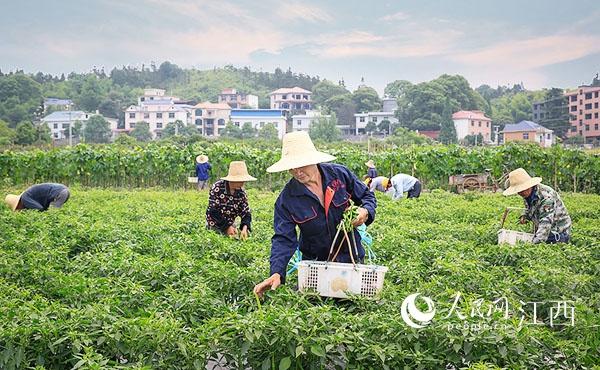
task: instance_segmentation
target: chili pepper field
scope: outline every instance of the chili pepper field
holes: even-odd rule
[[[103,190],[72,187],[72,196],[61,210],[12,212],[0,206],[0,369],[94,369],[117,368],[146,369],[405,369],[476,368],[600,369],[600,195],[563,193],[563,198],[573,220],[573,242],[568,245],[496,245],[497,232],[504,206],[522,206],[520,198],[478,193],[457,195],[438,190],[423,194],[420,199],[394,202],[378,192],[377,220],[366,230],[373,236],[377,264],[388,266],[383,292],[378,299],[329,300],[295,290],[296,275],[289,276],[287,285],[269,293],[260,302],[252,293],[253,286],[267,277],[274,202],[278,193],[248,188],[253,216],[253,232],[246,243],[206,231],[204,226],[208,192],[160,190]],[[414,305],[423,312],[431,312],[423,296],[434,302],[435,316],[416,328],[403,314],[403,302],[412,294],[421,294]],[[505,226],[519,230],[528,230],[511,214]],[[3,188],[3,193],[23,189]]]

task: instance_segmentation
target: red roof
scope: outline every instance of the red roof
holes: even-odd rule
[[[485,114],[481,111],[476,110],[474,111],[460,111],[456,112],[452,115],[452,119],[466,119],[483,120],[487,120],[491,121],[491,119],[485,116]]]
[[[419,134],[426,136],[432,139],[437,140],[439,137],[440,131],[438,130],[431,130],[427,131],[423,130],[425,131],[419,131]]]

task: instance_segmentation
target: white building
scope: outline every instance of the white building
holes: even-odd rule
[[[266,123],[273,123],[278,132],[279,139],[282,139],[284,134],[286,133],[286,118],[284,115],[284,111],[279,109],[258,109],[254,110],[248,109],[233,109],[231,112],[230,119],[234,125],[242,128],[245,123],[251,123],[252,127],[258,130],[262,129]]]
[[[309,131],[310,127],[317,121],[321,118],[331,118],[331,115],[322,115],[320,111],[307,110],[305,114],[298,114],[292,116],[292,131]]]
[[[369,112],[363,113],[354,114],[355,118],[355,135],[365,134],[366,132],[365,128],[370,121],[378,126],[381,122],[386,120],[390,122],[390,126],[391,125],[399,123],[398,119],[395,116],[394,112]]]
[[[217,103],[203,102],[205,103],[200,103],[193,107],[193,122],[203,136],[220,136],[226,124],[230,120],[231,107],[225,103]]]
[[[192,111],[193,107],[185,104],[178,104],[179,99],[175,97],[165,96],[165,90],[159,89],[145,89],[143,96],[139,97],[137,106],[132,105],[125,110],[125,128],[119,131],[128,132],[134,129],[136,122],[147,122],[153,138],[160,137],[162,130],[170,123],[180,120],[185,125],[191,124]]]
[[[271,109],[292,110],[308,110],[312,109],[312,92],[299,87],[295,87],[291,88],[280,88],[270,93],[270,101]]]
[[[454,124],[458,140],[462,140],[469,135],[477,135],[481,134],[485,142],[491,142],[492,123],[491,119],[485,116],[484,112],[476,110],[474,111],[460,111],[453,113],[452,117]]]
[[[98,111],[95,113],[88,113],[81,111],[57,111],[48,115],[41,119],[41,122],[45,123],[50,129],[50,134],[52,138],[58,140],[63,139],[67,139],[69,135],[69,127],[71,124],[71,131],[75,128],[77,123],[80,122],[82,131],[90,118],[96,115],[100,115]],[[118,132],[118,121],[115,119],[102,117],[109,123],[113,138]]]
[[[71,99],[48,98],[45,98],[44,101],[43,106],[45,114],[49,109],[58,110],[69,110],[73,105],[73,103]]]
[[[248,106],[253,109],[258,109],[258,96],[249,94],[240,93],[236,91],[237,90],[232,88],[228,88],[222,90],[218,97],[218,102],[228,104],[232,108],[237,109],[241,109],[245,107],[243,106]]]

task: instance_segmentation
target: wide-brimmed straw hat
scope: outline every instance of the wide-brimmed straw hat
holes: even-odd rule
[[[208,162],[208,156],[204,155],[198,155],[196,158],[196,162],[199,163],[204,163]]]
[[[541,183],[542,179],[541,177],[531,177],[523,168],[519,168],[509,173],[508,181],[510,186],[505,190],[503,191],[503,195],[508,196],[513,195],[530,188]]]
[[[296,131],[284,135],[282,145],[282,152],[280,160],[267,168],[267,172],[271,173],[284,171],[288,170],[330,161],[335,160],[335,157],[326,153],[317,151],[307,132],[303,131]]]
[[[370,160],[366,162],[365,165],[370,168],[374,168],[376,167],[373,161],[374,160]]]
[[[228,176],[220,178],[223,180],[237,182],[255,181],[257,179],[248,174],[247,167],[244,161],[230,161]]]
[[[384,177],[381,184],[384,189],[387,189],[390,184],[390,179],[386,177]]]
[[[12,211],[15,211],[17,207],[20,200],[21,195],[8,194],[5,198],[5,202],[8,204]]]

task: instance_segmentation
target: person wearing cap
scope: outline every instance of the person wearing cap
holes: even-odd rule
[[[209,176],[209,172],[212,168],[211,164],[208,161],[208,156],[204,155],[198,155],[196,158],[196,174],[198,182],[197,183],[197,190],[203,190],[208,182]]]
[[[365,183],[369,188],[370,191],[373,192],[377,190],[381,192],[387,192],[391,185],[390,180],[390,179],[386,177],[382,176],[377,176],[379,177],[365,179]]]
[[[245,240],[251,230],[251,213],[246,193],[243,187],[246,181],[255,181],[256,179],[248,174],[247,168],[244,161],[232,161],[229,166],[228,175],[215,182],[211,188],[209,194],[209,202],[206,212],[207,228],[218,231],[231,237],[239,235],[242,240]],[[234,223],[237,217],[241,218],[239,230],[235,228]]]
[[[571,219],[564,204],[556,191],[550,187],[541,183],[542,179],[539,177],[531,177],[523,168],[519,168],[509,173],[508,181],[510,186],[502,194],[508,196],[518,194],[524,199],[525,211],[520,219],[520,223],[524,224],[528,221],[533,221],[536,230],[533,239],[533,243],[567,243],[570,241],[571,227]]]
[[[8,194],[5,198],[5,201],[13,211],[16,211],[26,209],[32,209],[40,211],[46,211],[51,206],[58,208],[62,207],[65,202],[69,199],[70,195],[69,189],[65,185],[56,183],[44,183],[31,186],[19,195]]]
[[[317,151],[307,132],[297,131],[285,135],[283,139],[281,159],[266,170],[270,173],[288,171],[292,177],[285,186],[276,200],[274,212],[274,234],[271,240],[270,277],[253,287],[255,294],[261,295],[267,290],[276,288],[285,281],[287,264],[299,246],[303,259],[325,261],[332,259],[330,251],[337,228],[341,221],[345,210],[350,206],[350,199],[358,206],[358,216],[352,223],[355,228],[363,224],[370,224],[374,220],[377,203],[374,195],[360,179],[346,167],[341,165],[326,163],[335,159],[332,155]],[[354,229],[354,236],[357,243],[357,254],[345,241],[335,261],[345,263],[362,260],[365,254],[358,231]],[[335,245],[342,241],[342,235],[339,235]],[[298,237],[296,230],[297,226],[300,232]]]
[[[367,176],[372,179],[377,177],[378,175],[378,173],[375,165],[373,160],[369,160],[364,164],[368,167]]]
[[[407,198],[418,198],[420,195],[422,187],[421,182],[416,178],[410,175],[406,174],[399,173],[391,178],[386,182],[382,182],[382,186],[387,190],[384,191],[391,196],[393,200],[397,200],[403,197],[404,192],[407,192]]]

